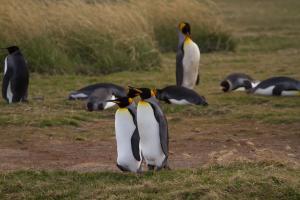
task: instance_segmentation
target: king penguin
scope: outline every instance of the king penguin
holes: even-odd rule
[[[207,101],[206,101],[205,97],[201,96],[196,92],[195,91],[184,87],[172,85],[173,86],[168,86],[164,88],[154,90],[156,97],[160,100],[170,104],[184,105],[188,105],[192,104],[197,105],[204,105],[204,106],[208,105]]]
[[[129,93],[134,93],[140,96],[141,100],[138,102],[137,111],[137,124],[140,136],[140,148],[144,159],[147,165],[149,170],[159,170],[163,168],[168,168],[167,160],[168,160],[169,139],[168,134],[168,127],[166,118],[159,104],[152,89],[146,88],[137,88],[129,87]]]
[[[299,96],[300,94],[300,81],[297,80],[292,78],[281,76],[279,77],[273,77],[265,80],[259,83],[256,87],[251,89],[250,93],[259,94],[257,95],[276,96]]]
[[[254,80],[253,78],[246,74],[242,73],[231,73],[233,74],[229,74],[220,84],[220,85],[222,88],[223,92],[238,91],[247,91],[259,84],[259,82]]]
[[[94,93],[96,90],[101,89],[109,91],[109,93],[112,93],[119,97],[125,97],[126,95],[126,89],[121,86],[111,83],[98,83],[90,85],[89,85],[78,90],[74,91],[70,93],[68,99],[71,100],[83,100],[88,99],[90,95]]]
[[[8,103],[23,102],[27,101],[28,90],[29,80],[29,73],[25,59],[20,50],[17,46],[9,46],[11,47],[3,48],[8,50],[9,54],[5,59],[4,64],[4,74],[2,86],[2,95],[3,97]]]
[[[141,162],[142,164],[141,152],[139,146],[140,139],[139,134],[137,127],[136,114],[136,105],[133,100],[129,97],[123,97],[113,100],[108,100],[108,102],[112,102],[116,103],[119,107],[115,114],[115,130],[117,146],[117,167],[122,171],[128,171],[137,173],[141,171]]]
[[[178,33],[179,38],[179,42],[177,50],[176,63],[176,85],[186,87],[190,89],[194,89],[195,85],[199,83],[199,73],[200,55],[200,51],[198,45],[192,41],[191,36],[191,28],[189,23],[185,22],[181,22],[178,27],[179,28]]]

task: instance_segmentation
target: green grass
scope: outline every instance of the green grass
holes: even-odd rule
[[[142,175],[125,174],[108,171],[88,173],[50,170],[40,171],[44,166],[25,164],[22,169],[33,169],[24,171],[0,172],[0,199],[200,199],[265,199],[300,199],[299,143],[300,97],[262,97],[239,92],[224,94],[219,87],[220,81],[228,74],[234,72],[244,72],[259,80],[274,76],[283,75],[300,79],[300,30],[298,0],[279,1],[216,0],[216,4],[220,9],[225,25],[231,28],[234,38],[238,38],[239,46],[234,52],[223,51],[201,55],[201,76],[200,85],[196,87],[196,91],[205,96],[210,106],[178,106],[161,103],[168,120],[171,143],[188,147],[187,142],[194,144],[198,141],[207,143],[208,153],[241,148],[252,163],[237,162],[226,165],[213,165],[208,160],[194,169],[187,169],[146,173]],[[28,104],[7,105],[4,101],[0,101],[0,148],[21,151],[29,145],[37,143],[48,143],[51,138],[50,146],[54,148],[56,143],[88,146],[95,142],[104,141],[114,145],[114,116],[115,108],[100,112],[86,112],[84,101],[67,101],[68,93],[86,85],[98,82],[111,82],[124,86],[130,85],[134,86],[161,87],[175,83],[175,53],[159,53],[157,48],[161,48],[160,44],[147,37],[139,36],[140,40],[128,40],[118,43],[95,36],[91,33],[83,34],[74,33],[62,43],[44,38],[35,39],[34,43],[27,41],[24,53],[35,59],[36,63],[30,66],[32,71],[44,73],[31,73]],[[176,34],[171,36],[170,29],[165,38],[161,39],[171,48],[171,37],[177,41]],[[116,46],[108,51],[113,57],[102,56],[104,51],[112,44]],[[62,76],[58,74],[69,70],[78,72]],[[244,142],[249,140],[253,142],[251,149]],[[51,69],[41,65],[46,59]],[[193,39],[197,39],[197,27],[193,32]],[[86,47],[81,41],[81,37],[89,43]],[[118,72],[120,64],[125,67],[122,72]],[[213,144],[217,144],[218,149],[209,149]],[[32,149],[34,154],[45,149]],[[108,69],[102,66],[114,66]],[[41,59],[37,56],[41,51]],[[177,152],[176,148],[169,151]],[[67,49],[68,44],[73,48]],[[183,160],[188,164],[189,160]],[[267,162],[273,160],[279,162]]]
[[[300,198],[300,171],[293,169],[274,163],[237,163],[226,166],[212,166],[208,168],[189,170],[180,170],[164,171],[157,173],[147,173],[140,175],[127,174],[108,172],[88,173],[84,173],[60,171],[22,171],[0,174],[0,195],[1,199],[21,199],[25,197],[28,199],[126,199],[286,199],[295,200]]]
[[[191,24],[192,28],[192,37],[193,41],[197,43],[199,46],[201,53],[204,53],[216,51],[234,51],[237,47],[238,42],[232,35],[229,31],[222,30],[222,28],[216,31],[204,26],[200,24]],[[173,41],[178,41],[178,37],[177,34],[174,34],[174,27],[172,26],[165,25],[161,26],[155,27],[155,37],[158,42],[159,49],[163,52],[175,52],[177,49],[177,44]]]

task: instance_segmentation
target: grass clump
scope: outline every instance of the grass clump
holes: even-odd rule
[[[177,47],[178,36],[177,35],[178,23],[182,21],[189,22],[191,25],[192,38],[199,46],[201,52],[221,51],[224,50],[233,51],[236,47],[236,42],[229,31],[225,29],[216,12],[216,6],[209,1],[196,1],[198,0],[186,1],[174,0],[172,1],[156,1],[152,5],[148,13],[148,17],[152,23],[154,28],[154,35],[161,51],[166,52],[171,51],[175,51]]]
[[[207,3],[200,3],[195,0],[184,3],[178,0],[166,1],[83,1],[79,0],[61,1],[42,1],[28,0],[25,5],[21,0],[13,0],[11,1],[1,1],[0,16],[0,25],[4,31],[0,31],[0,46],[7,46],[15,44],[21,47],[27,59],[32,72],[55,74],[60,73],[95,74],[104,74],[127,70],[151,70],[160,66],[160,51],[170,51],[176,49],[177,43],[176,27],[179,21],[188,21],[192,24],[194,40],[198,43],[202,51],[223,50],[234,50],[234,45],[231,41],[231,37],[217,21],[212,12],[213,8]]]
[[[190,170],[182,170],[162,171],[158,173],[146,173],[140,176],[109,172],[83,173],[59,171],[21,171],[8,173],[0,175],[0,197],[7,199],[16,199],[24,197],[31,199],[93,199],[97,198],[102,199],[203,199],[298,199],[300,198],[299,170],[288,168],[284,166],[277,166],[272,163],[260,163],[256,164],[246,163],[237,163],[226,166],[213,166],[209,168],[205,168]]]

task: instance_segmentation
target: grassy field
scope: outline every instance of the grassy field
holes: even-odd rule
[[[0,178],[1,199],[82,199],[200,199],[240,199],[300,199],[299,189],[300,185],[294,176],[300,176],[300,171],[287,168],[278,164],[259,163],[257,164],[234,164],[227,167],[215,166],[203,169],[191,170],[178,170],[170,172],[165,171],[158,173],[147,173],[141,176],[137,175],[125,174],[107,172],[89,173],[81,174],[77,172],[72,172],[58,171],[54,172],[42,171],[35,172],[31,171],[20,171],[13,174],[1,175]]]
[[[132,71],[158,69],[161,63],[160,52],[172,51],[177,48],[177,42],[176,27],[181,20],[188,21],[193,24],[193,37],[200,45],[202,52],[235,49],[236,43],[230,33],[215,14],[215,7],[207,1],[203,2],[192,0],[185,2],[179,0],[163,1],[156,0],[152,1],[87,1],[81,0],[45,1],[27,0],[25,5],[22,0],[0,1],[0,25],[3,31],[0,32],[0,46],[4,47],[16,44],[21,47],[29,63],[31,72],[51,74],[106,74],[114,72],[130,70]]]
[[[220,91],[219,82],[230,72],[245,72],[259,80],[278,75],[290,76],[300,80],[300,15],[299,11],[300,3],[296,0],[283,1],[279,0],[268,1],[256,0],[216,0],[210,3],[217,9],[218,17],[222,17],[224,25],[230,28],[239,45],[234,52],[220,52],[201,55],[201,81],[196,90],[207,98],[209,106],[205,107],[162,105],[168,119],[170,132],[170,163],[172,170],[152,174],[148,173],[139,176],[119,173],[115,166],[114,109],[101,112],[85,112],[83,102],[71,102],[67,100],[68,93],[85,85],[97,82],[112,82],[122,85],[161,87],[175,83],[175,53],[161,53],[161,69],[149,71],[126,71],[97,76],[61,75],[50,76],[33,73],[31,77],[29,104],[6,105],[2,100],[0,104],[0,171],[0,199],[154,199],[228,199],[300,199],[300,97],[269,97],[253,96],[242,93],[225,94]]]

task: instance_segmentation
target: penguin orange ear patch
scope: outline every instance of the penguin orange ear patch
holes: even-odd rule
[[[151,92],[151,96],[156,96],[157,94],[157,90],[156,89],[152,89]]]
[[[181,31],[182,31],[183,27],[184,29],[185,24],[186,23],[182,22],[178,24],[180,25],[178,26]]]

